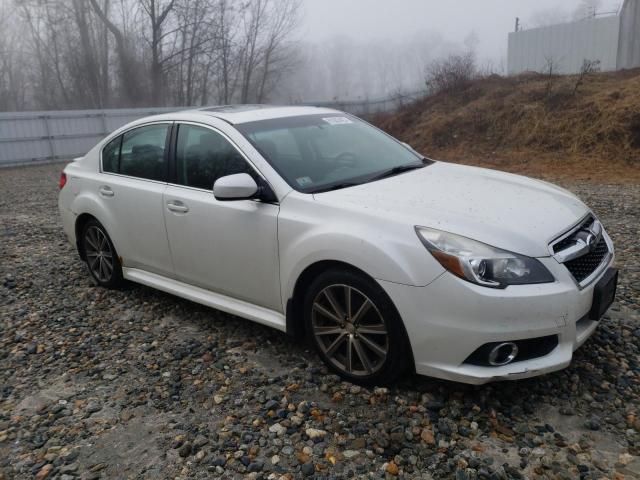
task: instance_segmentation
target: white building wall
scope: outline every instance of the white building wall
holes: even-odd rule
[[[511,75],[529,71],[543,72],[548,70],[548,62],[552,60],[554,67],[554,73],[564,74],[579,73],[585,59],[599,61],[601,71],[609,71],[616,70],[620,27],[620,16],[609,16],[550,26],[510,33],[508,40],[508,73]]]
[[[625,0],[620,15],[621,19],[620,34],[617,69],[627,69],[640,67],[640,0]]]

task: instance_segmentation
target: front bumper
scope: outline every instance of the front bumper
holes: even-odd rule
[[[417,374],[472,384],[482,384],[493,381],[522,379],[562,369],[570,364],[574,351],[584,343],[594,331],[598,322],[589,319],[595,285],[614,261],[613,256],[592,284],[580,289],[564,266],[549,258],[540,259],[556,278],[554,283],[534,285],[511,286],[503,290],[486,288],[462,280],[446,272],[426,287],[413,287],[384,281],[380,282],[396,306],[403,320],[411,345]],[[532,339],[557,334],[558,345],[548,354],[532,359],[514,362],[504,366],[481,366],[464,362],[477,349],[487,343]]]

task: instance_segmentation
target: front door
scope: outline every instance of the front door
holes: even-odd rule
[[[253,168],[223,134],[208,127],[190,124],[178,124],[175,159],[176,164],[175,185],[168,185],[164,195],[164,215],[176,277],[184,282],[235,298],[278,311],[283,311],[280,297],[279,266],[277,242],[277,217],[280,206],[251,200],[219,201],[215,199],[212,189],[215,180],[223,176],[238,173],[257,174]]]

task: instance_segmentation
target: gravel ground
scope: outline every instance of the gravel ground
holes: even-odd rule
[[[327,373],[316,356],[281,333],[141,286],[132,285],[119,292],[93,287],[82,264],[60,229],[56,206],[59,165],[52,165],[0,171],[0,478],[55,478],[69,480],[76,478],[348,478],[563,479],[640,478],[640,249],[639,245],[640,187],[636,185],[564,185],[582,195],[601,217],[616,242],[621,278],[618,300],[593,337],[576,353],[571,368],[535,379],[473,387],[409,375],[394,388],[369,390],[348,384]]]

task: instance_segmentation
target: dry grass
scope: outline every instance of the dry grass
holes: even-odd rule
[[[542,177],[555,178],[567,176],[586,181],[609,181],[640,182],[640,69],[622,72],[588,75],[574,95],[577,76],[554,77],[532,74],[509,78],[494,76],[479,80],[457,92],[427,97],[392,115],[377,117],[375,123],[420,151],[434,158],[486,166]]]

